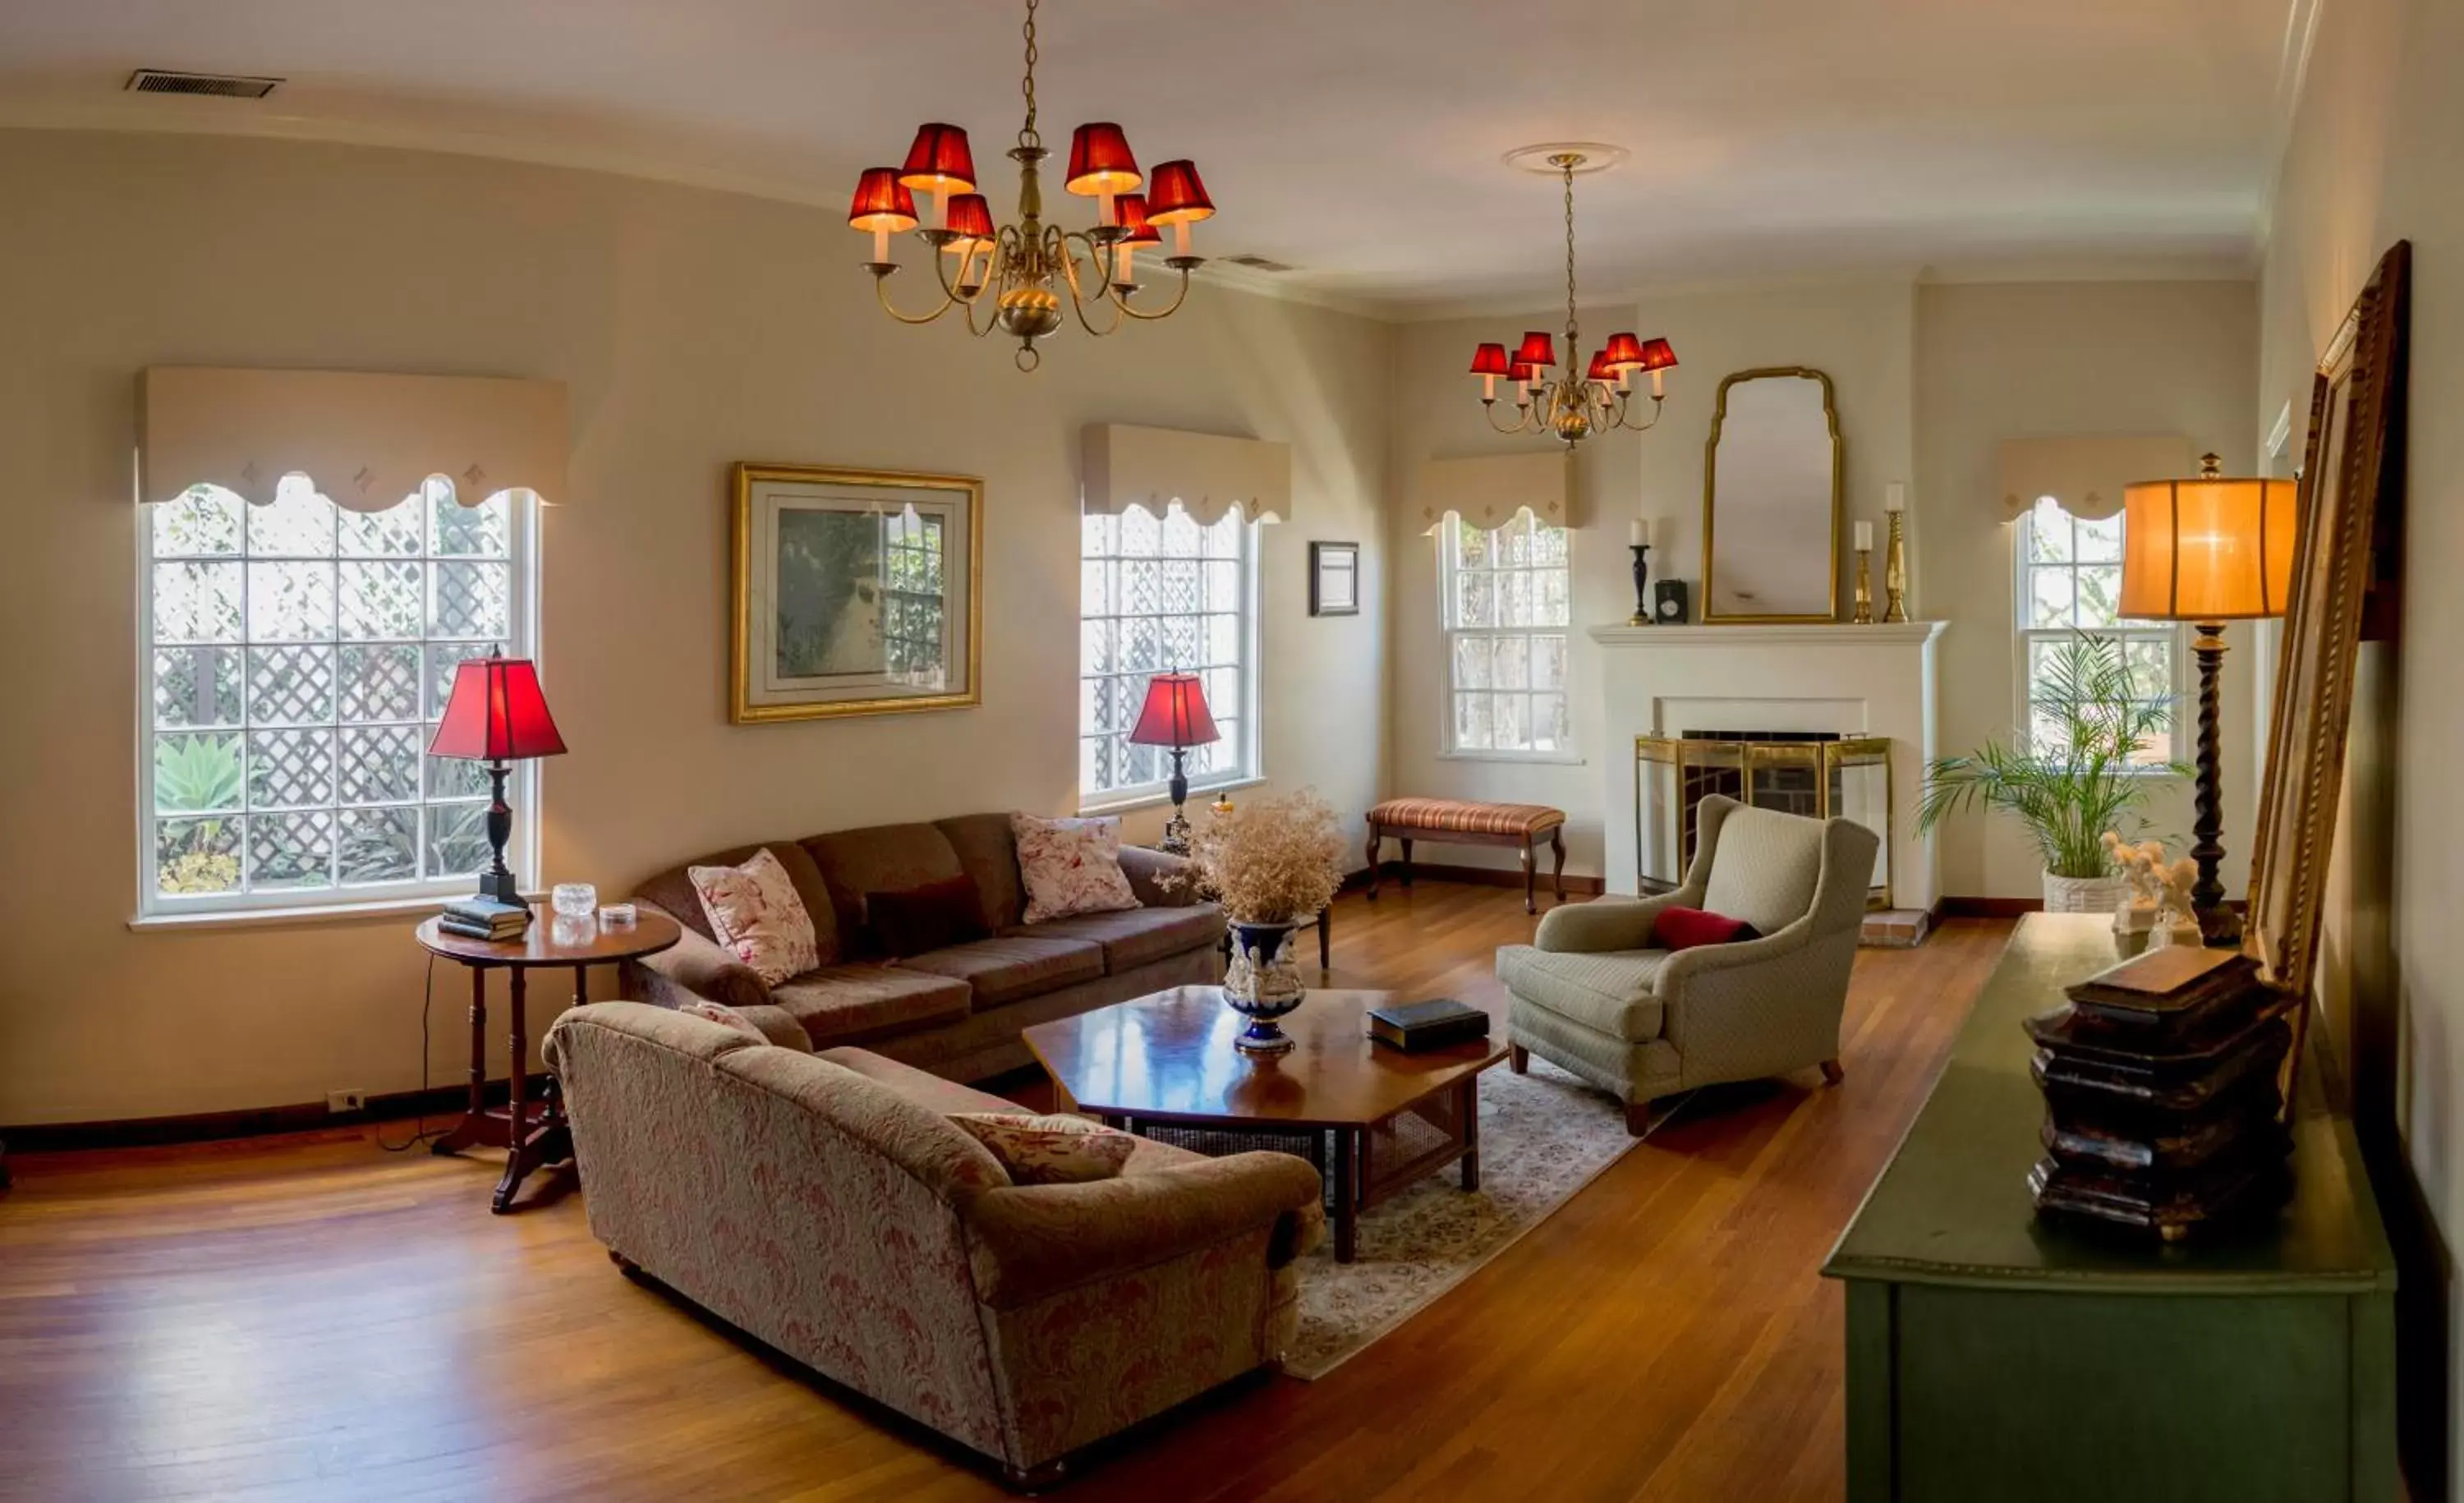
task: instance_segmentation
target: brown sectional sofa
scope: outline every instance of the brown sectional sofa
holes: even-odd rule
[[[628,966],[627,995],[672,1008],[698,995],[744,1011],[774,1044],[810,1051],[855,1046],[954,1080],[980,1079],[1031,1062],[1020,1034],[1027,1027],[1175,986],[1220,981],[1223,918],[1186,887],[1167,888],[1161,880],[1182,864],[1175,857],[1133,847],[1122,850],[1122,864],[1144,907],[1025,925],[1023,889],[1008,814],[984,813],[763,843],[783,865],[813,917],[823,966],[772,988],[715,939],[686,872],[689,866],[738,864],[763,846],[745,846],[698,857],[642,883],[636,900],[675,917],[687,931],[679,946]],[[962,875],[974,880],[991,938],[901,958],[889,955],[867,920],[866,895],[914,890]]]

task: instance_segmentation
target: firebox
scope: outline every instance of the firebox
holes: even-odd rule
[[[1639,889],[1645,894],[1665,893],[1681,885],[1696,846],[1698,805],[1706,795],[1724,795],[1749,806],[1818,819],[1844,817],[1870,828],[1881,840],[1867,906],[1885,910],[1891,906],[1891,830],[1893,805],[1889,738],[1850,738],[1836,733],[1688,729],[1674,737],[1645,734],[1635,739]]]

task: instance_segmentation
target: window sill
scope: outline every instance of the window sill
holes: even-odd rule
[[[469,894],[452,894],[282,908],[205,911],[134,916],[125,922],[131,932],[202,932],[231,929],[286,927],[363,921],[391,921],[407,915],[426,916],[440,911],[445,904]],[[526,899],[541,901],[543,894],[527,893]]]
[[[1168,791],[1139,794],[1117,800],[1108,800],[1080,804],[1077,813],[1082,817],[1107,817],[1171,806],[1172,801]],[[1263,785],[1267,780],[1261,776],[1250,776],[1199,785],[1193,785],[1189,792],[1189,802],[1196,804],[1209,801],[1204,797]]]
[[[1561,766],[1581,766],[1587,760],[1578,754],[1559,752],[1529,752],[1460,750],[1450,750],[1438,753],[1438,760],[1447,762],[1490,763]]]

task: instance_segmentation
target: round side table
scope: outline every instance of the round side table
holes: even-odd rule
[[[431,1145],[431,1152],[446,1156],[473,1145],[507,1148],[506,1166],[491,1205],[498,1215],[509,1210],[521,1181],[533,1168],[571,1157],[570,1134],[553,1092],[532,1100],[527,1071],[529,1044],[525,1006],[526,978],[531,970],[571,969],[574,977],[574,1004],[586,1004],[588,967],[621,962],[669,949],[681,940],[681,925],[666,916],[645,911],[630,926],[603,927],[597,919],[562,920],[536,904],[532,923],[521,939],[492,941],[448,933],[433,917],[416,927],[417,941],[431,953],[468,967],[472,978],[469,1094],[465,1117]],[[508,1106],[495,1109],[485,1103],[486,977],[498,968],[509,973],[511,1072]],[[575,930],[559,932],[563,923],[575,924]]]

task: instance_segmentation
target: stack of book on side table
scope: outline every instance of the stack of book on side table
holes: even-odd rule
[[[2290,1188],[2278,1074],[2292,1041],[2292,996],[2260,983],[2254,960],[2231,951],[2174,946],[2155,949],[2065,988],[2069,1006],[2027,1020],[2024,1028],[2037,1046],[2031,1072],[2048,1105],[2041,1138],[2047,1152],[2029,1176],[2037,1211],[2123,1226],[2176,1240],[2202,1225],[2272,1212]]]
[[[1486,1038],[1491,1024],[1487,1013],[1450,997],[1404,1004],[1391,1004],[1368,1012],[1370,1037],[1376,1042],[1408,1052],[1443,1048]]]
[[[475,896],[448,902],[438,918],[438,926],[444,933],[485,940],[505,941],[521,939],[532,917],[527,905],[511,904],[483,896]]]

